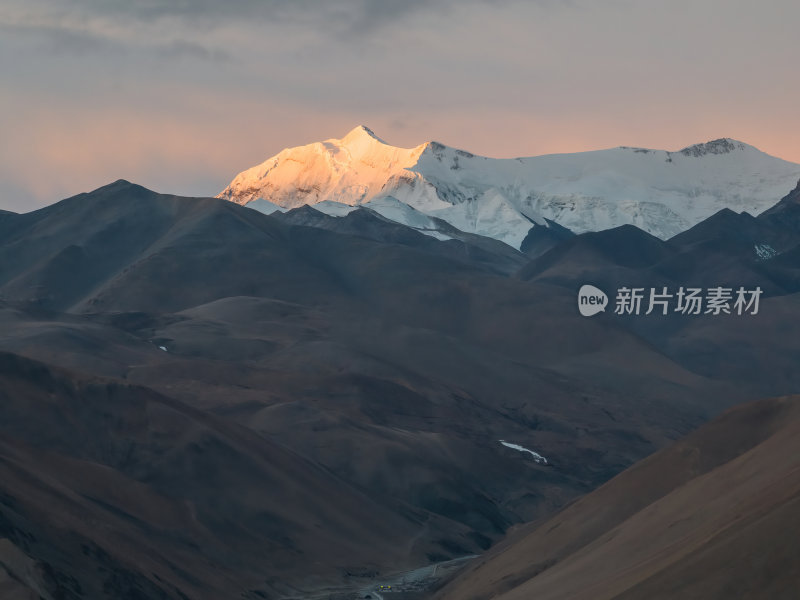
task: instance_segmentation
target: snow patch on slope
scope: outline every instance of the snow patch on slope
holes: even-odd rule
[[[754,248],[757,258],[762,261],[768,260],[777,256],[778,252],[770,245],[765,243],[755,244]]]
[[[278,212],[285,212],[285,209],[273,203],[261,198],[252,201],[247,204],[247,207],[256,210],[261,213],[269,215]]]
[[[323,201],[314,205],[314,208],[327,215],[335,217],[341,217],[345,216],[358,208],[358,207],[331,201]]]
[[[503,446],[522,452],[530,453],[533,457],[534,461],[540,464],[548,464],[547,459],[540,454],[536,452],[526,448],[520,445],[504,441],[505,440],[498,440]]]
[[[438,231],[438,224],[430,217],[391,196],[375,199],[366,206],[371,210],[391,221],[407,226],[432,237],[442,240],[452,239],[451,237]],[[314,205],[314,208],[329,216],[338,217],[344,217],[360,207],[352,206],[331,201],[324,201]]]

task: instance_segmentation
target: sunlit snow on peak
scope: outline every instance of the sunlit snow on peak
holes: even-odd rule
[[[219,196],[244,205],[260,199],[285,209],[328,202],[355,207],[389,197],[428,217],[439,217],[462,231],[495,238],[518,249],[533,226],[549,227],[548,219],[577,233],[633,224],[663,239],[678,234],[723,208],[758,214],[784,196],[800,177],[800,166],[768,155],[728,137],[690,146],[676,152],[625,147],[596,151],[510,159],[489,159],[433,141],[411,148],[397,148],[386,143],[365,126],[357,126],[344,137],[284,150],[261,164],[240,173]]]

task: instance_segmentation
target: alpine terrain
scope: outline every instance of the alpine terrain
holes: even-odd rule
[[[387,587],[408,597],[481,598],[571,597],[644,599],[674,588],[676,597],[729,598],[730,589],[699,578],[694,563],[722,578],[735,573],[736,590],[767,589],[774,599],[796,589],[797,415],[795,394],[800,388],[800,188],[791,183],[758,216],[723,208],[666,241],[632,224],[576,234],[542,216],[529,240],[535,256],[430,215],[481,207],[489,196],[515,216],[528,209],[520,197],[487,190],[449,205],[421,171],[415,183],[381,183],[387,164],[355,166],[404,201],[370,197],[366,187],[352,207],[338,202],[306,204],[359,179],[346,168],[316,191],[298,161],[277,160],[284,187],[273,197],[294,208],[268,215],[222,199],[168,196],[122,180],[26,214],[0,213],[0,598],[255,600],[390,598]],[[614,308],[616,291],[627,286],[676,292],[683,286],[760,289],[758,308],[686,314],[676,310],[620,314]],[[352,162],[360,146],[383,148],[402,172],[431,165],[455,184],[471,164],[512,168],[555,158],[506,161],[472,158],[429,145],[410,152],[391,149],[359,129],[343,142],[312,149],[320,173],[335,173],[330,157]],[[784,167],[747,146],[718,154],[674,155],[659,170],[751,158]],[[609,294],[607,310],[588,318],[578,312],[577,290],[588,282]],[[736,404],[780,395],[788,398],[754,405],[692,435],[693,430]],[[599,154],[649,162],[659,155],[615,149]],[[596,214],[577,205],[574,211],[593,223]],[[748,567],[753,551],[770,562]]]
[[[694,145],[675,152],[627,147],[588,152],[508,159],[487,158],[431,141],[408,150],[388,145],[365,126],[355,127],[345,137],[288,149],[237,175],[219,197],[269,213],[308,205],[338,217],[363,204],[388,218],[434,236],[448,237],[441,220],[464,232],[489,236],[523,251],[538,237],[563,237],[564,228],[578,234],[632,224],[662,239],[670,238],[724,208],[755,215],[772,206],[800,177],[800,166],[766,154],[748,144],[725,138]]]

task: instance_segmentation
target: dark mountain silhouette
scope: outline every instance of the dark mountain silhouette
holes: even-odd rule
[[[536,280],[570,284],[601,272],[609,279],[638,270],[644,269],[665,260],[674,253],[673,248],[665,242],[631,225],[626,225],[603,231],[589,233],[569,238],[533,260],[517,273],[517,277],[526,280]]]
[[[14,354],[8,376],[34,359],[45,381],[66,379],[74,387],[40,386],[32,375],[6,405],[2,438],[5,460],[47,477],[46,495],[14,495],[23,485],[19,469],[4,479],[0,493],[18,498],[9,528],[46,541],[27,545],[8,533],[6,569],[40,572],[27,589],[69,590],[67,576],[97,595],[121,593],[112,574],[146,597],[207,588],[220,597],[258,590],[272,598],[301,583],[308,590],[361,589],[380,574],[481,552],[519,523],[543,518],[736,402],[798,390],[795,282],[800,281],[794,246],[767,258],[746,247],[763,232],[780,230],[767,216],[716,215],[681,239],[664,242],[631,226],[543,242],[533,260],[497,241],[452,231],[454,239],[440,241],[361,209],[336,219],[306,207],[271,217],[223,200],[162,195],[123,180],[32,213],[0,216],[0,350]],[[765,291],[759,316],[616,316],[613,293],[620,285],[670,286],[761,285]],[[227,520],[186,522],[185,537],[152,538],[166,527],[152,512],[191,513],[201,506]],[[585,282],[607,290],[613,303],[605,313],[586,319],[577,312],[576,291]],[[142,515],[110,493],[119,486],[135,497],[143,484],[155,508]],[[58,523],[65,513],[71,497],[82,515],[64,530],[37,529],[36,523]],[[125,404],[173,407],[165,421],[123,409]],[[85,522],[124,532],[125,541],[91,536]],[[114,559],[105,564],[79,550],[85,537]],[[80,401],[92,386],[124,391],[125,402],[103,392],[97,401]],[[168,556],[172,575],[150,568],[144,557]],[[331,536],[302,529],[309,522],[337,523]],[[281,517],[260,522],[251,501]],[[196,430],[211,441],[207,447],[181,432]],[[362,522],[351,519],[343,504],[361,507]],[[283,483],[267,488],[247,480],[250,476]],[[206,550],[203,535],[220,537],[220,545]],[[354,541],[331,551],[339,534]],[[298,471],[297,488],[280,478]],[[378,541],[363,535],[375,522]],[[331,489],[331,506],[316,504]],[[544,463],[512,445],[539,453]]]
[[[784,225],[789,225],[796,228],[797,224],[796,220],[789,223],[784,218],[790,214],[796,216],[796,211],[799,204],[800,206],[800,179],[797,186],[776,204],[759,215],[760,219],[770,222],[778,223],[782,221]]]
[[[572,231],[546,218],[547,227],[534,225],[529,232],[521,244],[520,251],[532,258],[538,257],[559,243],[572,237],[575,235]]]
[[[277,212],[273,214],[274,218],[291,225],[317,227],[344,234],[367,238],[379,242],[399,244],[424,250],[431,253],[476,266],[481,266],[491,271],[503,274],[513,273],[528,261],[524,255],[503,243],[493,239],[460,231],[443,221],[438,220],[439,231],[452,237],[441,241],[390,220],[366,207],[359,208],[342,217],[332,217],[305,205],[284,213]]]

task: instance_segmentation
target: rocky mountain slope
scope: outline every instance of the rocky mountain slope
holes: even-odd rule
[[[30,214],[0,216],[0,351],[6,352],[0,425],[0,539],[0,590],[6,585],[82,597],[118,597],[122,589],[150,597],[224,597],[286,597],[356,592],[390,574],[483,552],[519,523],[542,519],[736,402],[800,389],[797,349],[800,233],[791,218],[773,218],[775,212],[793,214],[794,193],[755,219],[719,212],[679,238],[664,241],[632,226],[550,240],[556,245],[533,260],[497,240],[466,234],[439,240],[363,206],[338,219],[306,205],[271,217],[220,199],[169,197],[121,180]],[[587,319],[577,311],[576,289],[590,281],[612,293],[621,285],[761,285],[764,291],[759,315],[616,315],[610,310]],[[755,247],[766,243],[776,251],[767,257]],[[165,558],[155,570],[151,556]],[[174,516],[173,530],[161,515]]]
[[[436,599],[471,600],[495,599],[596,600],[770,598],[788,600],[795,597],[800,583],[800,546],[796,543],[800,532],[800,396],[761,401],[737,407],[668,448],[644,460],[548,520],[522,528],[442,588]]]

